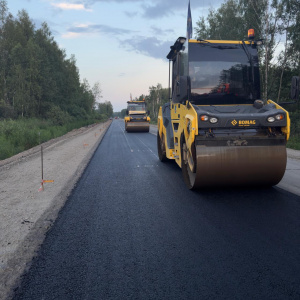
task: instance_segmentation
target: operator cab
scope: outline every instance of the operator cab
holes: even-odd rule
[[[127,111],[134,114],[135,113],[145,113],[146,111],[146,103],[141,101],[137,102],[139,101],[132,102],[134,101],[129,101],[127,102],[128,104]]]
[[[252,104],[256,99],[260,99],[260,84],[257,45],[255,41],[222,41],[190,40],[186,43],[179,44],[180,37],[171,48],[171,50],[167,57],[172,65],[172,98],[173,103],[185,103],[188,99],[192,104],[199,105],[215,105]]]
[[[191,88],[190,95],[190,102],[197,105],[236,104],[252,104],[256,99],[260,99],[260,94],[259,71],[257,53],[257,49],[249,44],[237,42],[231,44],[207,42],[191,42],[190,40],[189,45],[188,61],[189,70],[188,70]]]

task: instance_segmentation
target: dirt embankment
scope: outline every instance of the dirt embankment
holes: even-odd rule
[[[43,168],[44,180],[54,180],[54,183],[44,183],[44,191],[38,191],[41,186],[41,146],[35,147],[6,160],[0,161],[0,299],[7,299],[11,297],[12,289],[18,282],[20,276],[29,265],[39,246],[43,241],[45,234],[55,220],[58,213],[78,180],[112,121],[75,130],[61,137],[47,142],[43,144]]]

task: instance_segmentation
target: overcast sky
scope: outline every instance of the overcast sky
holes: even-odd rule
[[[148,94],[149,86],[160,83],[166,88],[168,84],[168,62],[166,58],[171,46],[179,36],[186,36],[186,31],[188,0],[54,0],[7,0],[9,10],[15,17],[20,9],[25,9],[38,29],[43,21],[47,22],[56,40],[61,48],[65,49],[68,57],[73,53],[76,58],[81,80],[86,78],[92,87],[95,82],[100,82],[103,93],[102,101],[111,101],[115,112],[125,108],[131,93],[134,98],[144,94]],[[193,28],[200,16],[206,16],[210,8],[218,8],[222,0],[191,0]]]

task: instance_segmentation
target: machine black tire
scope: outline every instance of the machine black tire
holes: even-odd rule
[[[159,160],[162,162],[165,162],[169,159],[166,156],[166,150],[164,141],[164,137],[162,133],[162,137],[161,139],[158,131],[157,133],[157,147]]]
[[[183,153],[185,145],[185,141],[182,141],[181,144],[181,159],[182,165],[181,167],[184,181],[187,186],[190,190],[192,190],[196,189],[195,183],[196,179],[196,173],[192,172],[187,162],[187,161],[184,160],[184,155]],[[194,163],[196,163],[195,156],[194,158]],[[197,170],[197,165],[195,169]]]

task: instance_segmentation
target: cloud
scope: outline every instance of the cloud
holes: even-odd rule
[[[67,33],[61,37],[68,39],[91,35],[94,34],[102,34],[112,36],[117,39],[121,47],[125,47],[128,51],[132,51],[138,53],[151,57],[165,60],[168,53],[171,45],[173,45],[174,41],[163,41],[155,37],[150,37],[140,36],[136,35],[137,31],[130,30],[122,28],[113,27],[101,24],[78,24],[68,28]],[[164,31],[154,26],[152,28],[156,35],[162,35],[165,33],[172,32],[172,30],[168,30]],[[125,76],[122,73],[118,76]],[[124,39],[124,35],[129,37]]]
[[[86,8],[84,4],[79,4],[63,3],[51,3],[51,5],[57,8],[64,10],[76,10],[93,11],[90,9]]]
[[[137,32],[135,31],[129,30],[121,28],[118,28],[100,24],[79,24],[72,27],[68,28],[67,33],[62,36],[65,38],[76,38],[84,35],[99,34],[99,33],[106,34],[112,36],[118,36],[126,34],[132,34]]]
[[[137,16],[138,14],[138,12],[130,12],[126,11],[124,12],[129,18],[133,18]]]
[[[174,30],[170,29],[168,29],[164,30],[155,26],[152,26],[151,28],[153,32],[156,36],[158,35],[162,35],[169,34],[167,35],[174,33]]]
[[[169,16],[174,15],[176,11],[186,12],[187,14],[188,5],[188,1],[176,0],[168,0],[160,1],[162,0],[157,0],[155,1],[151,1],[151,4],[142,4],[142,7],[144,11],[143,14],[144,17],[150,19],[156,19]],[[192,5],[192,9],[195,9],[203,6],[203,2],[201,1],[193,1]]]
[[[165,16],[173,14],[173,10],[182,9],[187,9],[188,2],[180,0],[83,0],[83,2],[87,7],[91,7],[95,3],[107,2],[124,3],[124,2],[133,3],[139,4],[143,11],[142,16],[151,19],[156,19]],[[135,13],[129,12],[124,12],[130,17]]]
[[[155,37],[151,37],[135,36],[134,38],[130,39],[123,40],[121,43],[126,47],[128,51],[133,51],[137,53],[141,54],[158,59],[166,60],[166,57],[170,50],[170,46],[174,44],[174,42],[168,41],[163,42]]]
[[[68,39],[77,38],[81,36],[81,34],[79,33],[73,32],[69,32],[67,33],[62,35],[62,37]]]
[[[139,4],[142,9],[142,17],[149,19],[156,19],[167,16],[172,15],[176,12],[180,11],[186,13],[187,13],[188,4],[188,0],[182,1],[184,0],[82,0],[86,7],[91,7],[93,4],[98,3],[108,2],[113,3],[111,2],[120,3],[134,3]],[[202,1],[192,1],[191,3],[192,15],[194,10],[203,7],[208,6]],[[214,6],[219,6],[224,0],[214,0]],[[130,12],[124,12],[131,18]]]

